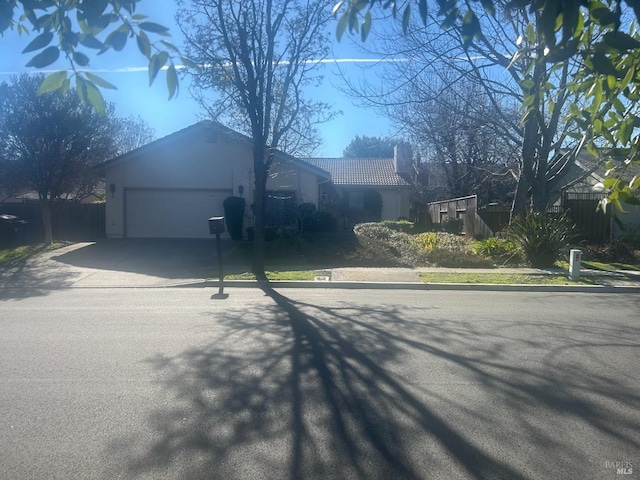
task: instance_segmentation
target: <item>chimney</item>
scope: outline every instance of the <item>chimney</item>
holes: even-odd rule
[[[405,144],[401,144],[394,147],[394,164],[395,172],[400,175],[411,177],[412,173],[412,157],[411,150],[409,146]]]

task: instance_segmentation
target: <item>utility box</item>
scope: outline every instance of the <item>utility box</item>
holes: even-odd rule
[[[578,281],[580,278],[581,258],[582,254],[581,250],[575,249],[570,250],[569,274],[572,281]]]
[[[209,220],[209,226],[210,234],[221,234],[225,232],[224,221],[224,216],[219,216],[221,217],[210,217]]]

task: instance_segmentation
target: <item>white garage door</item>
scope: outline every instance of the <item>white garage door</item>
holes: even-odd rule
[[[126,194],[125,212],[126,218],[126,236],[132,238],[211,238],[208,226],[208,217],[224,215],[223,202],[226,197],[233,195],[231,190],[134,189],[127,189]]]

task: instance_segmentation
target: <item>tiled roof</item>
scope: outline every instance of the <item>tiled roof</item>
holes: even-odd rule
[[[302,158],[303,161],[322,169],[330,173],[334,185],[375,186],[409,186],[410,184],[401,176],[395,170],[393,158]]]

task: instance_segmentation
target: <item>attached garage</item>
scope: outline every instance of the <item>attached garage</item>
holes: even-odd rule
[[[253,140],[216,122],[205,120],[102,163],[99,167],[105,178],[106,196],[106,235],[111,238],[211,238],[207,218],[224,215],[223,201],[230,196],[242,197],[245,201],[243,230],[252,225],[251,203],[254,197],[253,178]],[[304,199],[317,205],[319,183],[330,181],[329,173],[276,150],[271,170],[272,174],[267,181],[267,188],[274,196],[287,194],[287,198]]]
[[[226,198],[232,195],[232,189],[168,189],[128,188],[125,192],[125,236],[129,238],[210,238],[208,223],[208,217],[224,215],[223,202]]]

